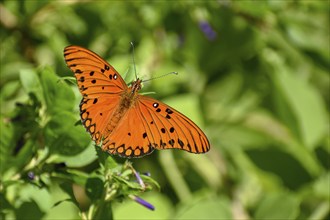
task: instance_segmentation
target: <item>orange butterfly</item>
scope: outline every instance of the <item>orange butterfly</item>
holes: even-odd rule
[[[118,72],[109,64],[99,56],[90,50],[77,46],[69,46],[64,49],[64,55],[67,65],[74,73],[77,80],[78,86],[83,98],[80,104],[80,114],[82,122],[94,141],[98,145],[102,142],[102,149],[111,154],[117,154],[123,157],[141,157],[150,153],[155,149],[168,149],[175,148],[194,153],[205,153],[211,148],[208,139],[199,127],[184,115],[165,104],[152,98],[138,94],[138,92],[141,88],[141,80],[137,79],[128,87]]]

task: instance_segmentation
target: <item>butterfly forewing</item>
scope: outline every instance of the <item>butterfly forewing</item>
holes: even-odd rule
[[[161,102],[146,96],[142,96],[139,103],[140,112],[142,113],[145,119],[143,121],[144,125],[149,127],[148,131],[150,131],[149,135],[156,133],[161,137],[159,141],[154,143],[157,149],[166,149],[175,148],[184,150],[189,152],[196,153],[204,153],[208,151],[210,146],[209,142],[202,130],[192,121],[184,115],[176,110],[165,104]]]
[[[64,55],[67,65],[75,74],[80,92],[84,96],[88,96],[92,97],[99,96],[102,94],[114,94],[119,93],[126,89],[127,89],[127,85],[117,71],[109,64],[96,54],[88,50],[81,47],[75,46],[69,46],[64,49]]]

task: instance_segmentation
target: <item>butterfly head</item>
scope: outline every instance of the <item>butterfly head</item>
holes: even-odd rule
[[[138,79],[137,80],[132,82],[131,89],[131,93],[135,93],[139,91],[139,89],[140,91],[142,87],[141,84],[142,80]]]

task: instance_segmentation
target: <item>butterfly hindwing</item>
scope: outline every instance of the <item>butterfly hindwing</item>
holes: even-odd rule
[[[127,112],[117,127],[104,142],[103,149],[112,154],[118,154],[124,157],[140,157],[149,154],[155,149],[170,149],[174,148],[183,150],[194,153],[204,153],[208,151],[210,147],[208,140],[200,128],[184,115],[165,104],[149,97],[139,95],[137,100],[134,105]]]
[[[135,105],[128,109],[125,115],[121,120],[118,125],[108,137],[104,139],[102,149],[112,154],[117,154],[123,157],[129,157],[127,158],[136,157],[141,157],[145,155],[149,154],[155,149],[148,138],[146,138],[146,134],[144,125],[141,120],[142,120],[141,115],[139,111]]]
[[[98,144],[99,144],[102,138],[106,136],[111,132],[107,130],[108,123],[113,116],[114,111],[120,100],[119,96],[110,95],[91,99],[83,98],[80,104],[80,112],[81,120],[83,124],[86,129],[90,134],[93,140]]]

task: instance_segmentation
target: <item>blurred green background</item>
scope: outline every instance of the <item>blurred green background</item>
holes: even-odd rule
[[[96,52],[123,74],[132,70],[132,52],[130,42],[134,42],[136,66],[140,78],[146,79],[173,71],[179,72],[178,76],[169,76],[145,83],[142,92],[156,92],[150,96],[165,102],[187,115],[203,129],[211,142],[211,149],[206,155],[195,155],[177,150],[157,151],[146,157],[131,160],[136,170],[150,172],[152,177],[162,187],[139,195],[156,207],[152,212],[127,198],[111,201],[113,219],[329,219],[329,152],[329,83],[329,1],[323,1],[179,1],[174,2],[160,1],[6,1],[0,2],[1,32],[1,82],[0,154],[1,170],[0,191],[1,219],[87,219],[83,213],[97,200],[93,190],[98,190],[95,185],[90,194],[86,185],[67,175],[70,171],[87,180],[100,168],[98,157],[88,134],[79,122],[79,103],[81,99],[77,86],[62,78],[73,75],[64,62],[63,49],[69,45],[79,45]],[[113,157],[120,165],[125,161],[121,158]]]

